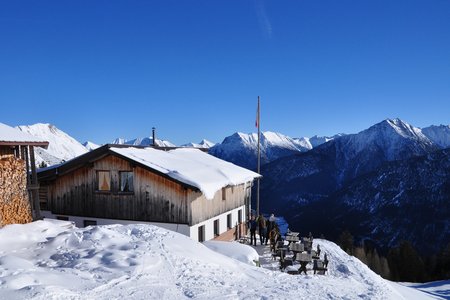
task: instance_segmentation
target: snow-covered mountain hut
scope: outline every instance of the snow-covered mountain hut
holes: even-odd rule
[[[25,223],[31,221],[33,216],[35,220],[40,218],[38,190],[39,186],[37,179],[34,151],[34,147],[40,147],[47,148],[49,143],[44,140],[25,133],[17,129],[4,124],[0,122],[0,222],[0,226],[13,223]]]
[[[150,223],[185,234],[195,240],[201,241],[213,239],[231,240],[237,233],[242,232],[250,207],[251,188],[254,179],[261,175],[217,158],[197,149],[180,148],[176,149],[167,149],[108,144],[62,164],[38,171],[38,176],[41,183],[41,201],[44,205],[42,213],[49,217],[73,221],[79,226],[96,225],[119,223]]]

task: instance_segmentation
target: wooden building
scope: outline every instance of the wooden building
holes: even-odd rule
[[[13,223],[24,223],[41,218],[39,208],[38,191],[39,185],[37,179],[36,166],[34,152],[34,147],[42,147],[47,148],[49,143],[41,139],[28,134],[4,124],[0,122],[0,226]]]
[[[48,168],[39,172],[38,177],[41,184],[40,193],[43,213],[48,217],[74,221],[77,226],[97,225],[117,223],[150,223],[185,234],[196,240],[202,241],[217,238],[230,239],[237,229],[237,225],[245,224],[245,217],[249,211],[251,187],[258,174],[214,157],[199,150],[182,148],[169,150],[150,147],[146,148],[120,145],[105,145],[99,148],[60,165]]]

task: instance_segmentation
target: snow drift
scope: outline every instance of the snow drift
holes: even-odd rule
[[[318,240],[323,251],[327,252],[330,259],[329,275],[290,275],[253,266],[215,252],[185,236],[150,225],[116,225],[76,228],[69,222],[45,220],[23,225],[9,225],[0,230],[0,299],[185,299],[189,298],[204,299],[406,299],[402,294],[407,293],[408,299],[426,299],[430,296],[417,290],[393,284],[381,278],[356,259],[347,255],[336,245],[324,240]]]

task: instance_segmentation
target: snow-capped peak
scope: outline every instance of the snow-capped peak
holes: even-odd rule
[[[126,140],[127,139],[121,138],[116,138],[115,140],[110,143],[115,144],[125,144]]]
[[[148,146],[153,145],[153,138],[149,137],[146,137],[142,138],[136,138],[129,140],[128,140],[121,138],[117,138],[111,143],[114,144],[121,144],[139,146]],[[164,140],[156,139],[156,145],[160,147],[176,147],[174,144],[166,140]]]
[[[83,145],[87,150],[91,151],[100,147],[100,145],[94,143],[89,141],[85,141],[87,142],[83,143]]]
[[[367,129],[355,134],[345,136],[339,139],[341,145],[347,154],[351,156],[355,156],[362,152],[377,148],[381,151],[387,160],[395,160],[400,159],[414,155],[422,155],[431,151],[439,149],[435,144],[422,133],[420,129],[413,126],[397,118],[398,119],[387,119],[374,125]]]
[[[262,132],[261,139],[262,145],[280,146],[288,148],[296,149],[300,151],[307,147],[301,145],[298,139],[296,140],[289,137],[280,133],[279,133],[267,131],[266,132]],[[306,149],[309,150],[310,148]],[[299,148],[304,148],[302,149]]]
[[[436,144],[443,148],[447,148],[450,147],[450,125],[443,125],[437,126],[433,125],[422,129],[422,133],[426,136],[432,141]]]
[[[381,126],[389,126],[395,130],[398,134],[406,138],[414,138],[427,139],[422,133],[420,129],[413,126],[405,122],[398,118],[394,118],[396,119],[388,119],[378,124],[381,124]]]
[[[262,148],[274,147],[278,147],[298,151],[306,151],[311,149],[311,145],[304,139],[294,139],[283,134],[269,131],[264,131],[266,132],[261,132],[260,142]],[[229,144],[236,143],[244,145],[249,148],[257,148],[257,143],[258,137],[257,133],[251,133],[247,134],[239,132],[237,132],[230,137],[225,138],[222,144]]]
[[[205,139],[204,139],[198,144],[204,147],[209,148],[215,145],[215,143]]]
[[[49,142],[48,149],[36,149],[36,162],[39,164],[43,162],[48,165],[59,163],[64,160],[65,161],[86,153],[88,150],[83,145],[63,131],[51,124],[38,123],[33,125],[29,125],[17,126],[17,128],[24,132],[43,139]]]
[[[312,149],[313,147],[313,146],[310,141],[309,138],[305,137],[300,137],[302,138],[293,138],[293,141],[302,148],[307,149]]]
[[[337,134],[330,137],[326,136],[320,136],[316,135],[308,139],[310,144],[311,144],[312,148],[314,148],[322,144],[326,143],[335,139],[347,135],[343,133],[339,133],[341,134]]]
[[[193,142],[182,145],[181,147],[190,147],[195,148],[208,149],[214,146],[216,144],[205,139],[204,139],[199,143],[193,143]]]
[[[257,158],[258,137],[257,133],[252,133],[246,134],[241,132],[237,132],[227,137],[222,142],[210,148],[209,153],[215,156],[247,168],[253,169],[256,164]],[[281,157],[307,151],[311,149],[311,146],[306,139],[294,139],[282,134],[274,132],[267,131],[261,133],[260,143],[261,149],[261,162],[262,164],[270,162]]]

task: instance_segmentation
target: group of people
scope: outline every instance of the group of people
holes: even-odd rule
[[[261,245],[268,245],[269,240],[272,246],[274,240],[276,241],[275,237],[279,232],[278,227],[275,221],[276,219],[272,213],[268,220],[261,214],[256,219],[254,215],[252,215],[249,221],[248,227],[250,230],[250,244],[256,246],[256,230],[258,230]]]

